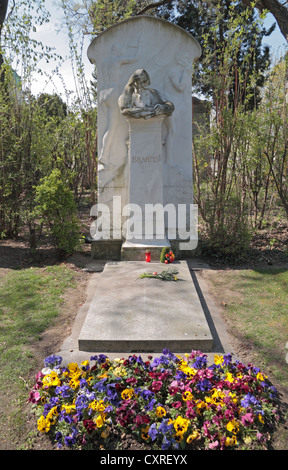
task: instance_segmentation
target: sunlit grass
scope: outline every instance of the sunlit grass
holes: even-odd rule
[[[223,271],[218,275],[209,276],[216,288],[217,295],[226,303],[225,311],[233,325],[233,333],[250,341],[262,362],[271,370],[273,374],[284,386],[288,386],[288,368],[285,358],[287,351],[285,347],[288,340],[288,269],[258,269],[256,270],[231,270]]]
[[[20,374],[26,374],[31,368],[33,360],[29,346],[34,342],[39,340],[42,332],[50,326],[59,313],[62,302],[62,297],[65,291],[73,282],[73,272],[63,265],[59,265],[43,268],[32,268],[20,270],[11,270],[6,275],[1,277],[0,284],[0,363],[2,380],[0,385],[1,389],[7,387],[6,379],[10,383]]]

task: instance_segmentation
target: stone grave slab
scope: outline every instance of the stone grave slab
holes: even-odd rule
[[[79,336],[78,343],[79,351],[100,352],[162,352],[163,348],[167,348],[174,352],[189,352],[194,349],[210,352],[213,346],[213,339],[186,261],[181,260],[168,265],[159,262],[149,263],[138,261],[128,261],[110,262],[106,264],[100,278]],[[177,281],[163,281],[158,279],[138,278],[143,272],[160,272],[171,268],[178,269]]]

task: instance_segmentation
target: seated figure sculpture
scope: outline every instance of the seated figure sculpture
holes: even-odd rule
[[[161,97],[159,92],[149,87],[150,85],[150,78],[147,72],[143,69],[137,69],[131,76],[122,93],[119,98],[118,102],[122,115],[131,117],[148,119],[154,116],[163,114],[169,116],[174,112],[174,105],[169,101],[164,101]]]

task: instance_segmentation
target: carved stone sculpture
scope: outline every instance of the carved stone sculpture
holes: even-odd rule
[[[131,117],[148,119],[157,115],[165,115],[170,116],[174,110],[174,105],[170,101],[166,101],[161,98],[159,91],[149,87],[151,83],[149,75],[145,69],[137,69],[130,77],[118,101],[118,102],[122,115]]]

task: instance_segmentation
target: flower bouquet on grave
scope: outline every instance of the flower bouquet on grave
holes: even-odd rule
[[[178,271],[175,269],[169,269],[165,271],[163,271],[160,273],[155,272],[151,273],[144,273],[140,275],[140,278],[154,278],[159,279],[165,281],[175,281],[179,280],[177,278]]]
[[[174,262],[175,258],[175,256],[172,250],[169,249],[169,247],[164,247],[162,250],[160,258],[160,262],[167,264],[172,263]]]

